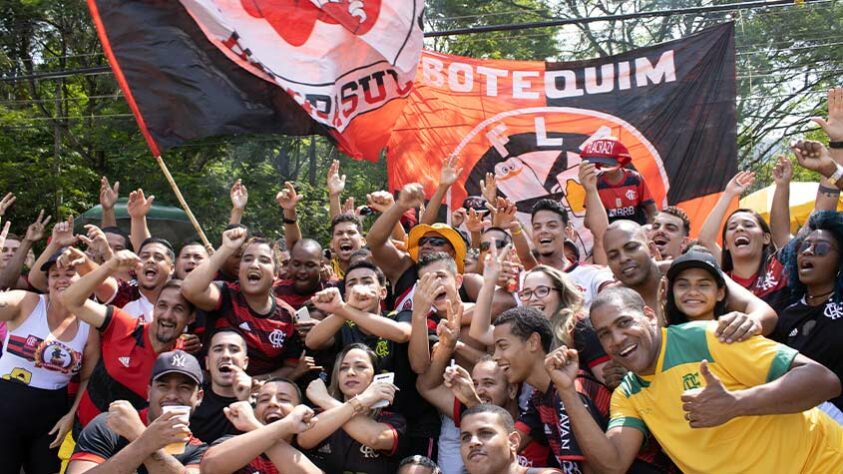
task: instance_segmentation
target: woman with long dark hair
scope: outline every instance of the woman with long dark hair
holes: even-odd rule
[[[378,357],[369,347],[361,343],[354,343],[345,347],[337,357],[329,390],[319,378],[315,380],[308,386],[307,397],[316,405],[324,410],[318,414],[316,423],[309,430],[298,435],[298,443],[302,448],[311,450],[311,457],[318,466],[327,472],[348,472],[378,474],[391,474],[397,471],[400,460],[399,452],[400,440],[407,426],[403,416],[380,407],[384,401],[391,405],[397,388],[391,383],[374,380]]]

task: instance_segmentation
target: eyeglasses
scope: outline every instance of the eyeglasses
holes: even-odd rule
[[[832,250],[836,250],[833,244],[829,242],[825,241],[813,241],[805,240],[800,244],[799,249],[800,254],[807,252],[809,249],[813,249],[813,255],[821,257],[826,255]]]
[[[486,252],[490,250],[492,242],[486,241],[488,242],[481,242],[480,247],[481,252]],[[504,248],[507,244],[508,243],[504,240],[494,240],[495,244],[495,247],[499,250]]]
[[[427,237],[423,237],[418,240],[418,246],[421,247],[426,244],[430,244],[431,246],[438,247],[443,246],[450,243],[446,238],[437,236],[431,236]]]
[[[518,294],[519,298],[523,301],[527,301],[531,299],[533,295],[540,299],[548,296],[551,291],[559,291],[555,288],[553,288],[546,286],[538,286],[533,289],[525,289],[521,290]]]

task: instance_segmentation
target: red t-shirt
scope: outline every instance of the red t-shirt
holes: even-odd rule
[[[149,382],[154,364],[158,356],[151,343],[149,331],[150,325],[143,323],[113,306],[108,306],[105,321],[99,329],[101,336],[101,356],[93,371],[79,405],[77,413],[78,428],[82,428],[100,413],[107,411],[110,403],[116,400],[127,400],[138,410],[146,407]],[[75,428],[74,433],[78,434]]]
[[[616,184],[610,184],[605,174],[599,174],[597,182],[598,193],[605,208],[610,222],[620,219],[627,219],[635,221],[642,225],[647,223],[644,208],[645,204],[654,204],[654,200],[643,178],[636,171],[623,168],[623,178]]]

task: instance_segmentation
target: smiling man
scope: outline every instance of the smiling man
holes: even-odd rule
[[[143,241],[138,254],[141,260],[141,265],[136,270],[136,279],[131,282],[120,282],[117,293],[110,303],[123,309],[124,312],[145,322],[151,322],[153,317],[153,309],[163,287],[173,275],[174,270],[175,254],[172,246],[167,240],[153,237]]]
[[[590,317],[606,354],[630,371],[612,397],[611,420],[607,431],[593,421],[590,411],[581,402],[574,384],[578,362],[578,352],[563,346],[548,357],[545,364],[566,408],[580,447],[599,472],[626,472],[650,432],[656,437],[664,450],[682,471],[692,473],[725,472],[838,472],[843,461],[843,428],[815,406],[841,393],[840,381],[830,370],[789,348],[759,336],[731,344],[722,343],[715,334],[716,322],[693,322],[659,329],[653,312],[636,292],[627,288],[613,288],[601,294],[592,304]]]
[[[690,220],[686,212],[679,208],[673,206],[669,206],[657,213],[652,223],[648,232],[649,238],[655,245],[660,255],[663,259],[674,259],[680,256],[690,242]]]
[[[343,278],[347,269],[349,268],[351,256],[355,251],[363,247],[366,243],[361,231],[362,227],[360,221],[355,215],[346,213],[338,215],[332,219],[331,228],[331,239],[329,247],[333,255],[331,263],[336,277]]]
[[[193,437],[178,412],[166,412],[166,406],[186,407],[191,413],[202,400],[203,394],[201,387],[202,373],[197,360],[193,356],[182,351],[173,351],[161,354],[156,360],[148,388],[149,407],[139,412],[127,401],[119,400],[111,403],[107,412],[99,415],[82,431],[67,469],[67,474],[81,474],[87,472],[136,472],[140,474],[167,472],[198,473],[201,458],[208,446]],[[172,445],[180,445],[179,450],[170,449]]]
[[[293,321],[293,309],[272,292],[275,270],[274,253],[270,242],[262,239],[252,238],[247,241],[247,231],[243,228],[232,228],[223,233],[222,246],[187,277],[182,290],[185,297],[200,309],[208,312],[208,328],[231,328],[239,333],[246,340],[249,363],[247,371],[252,377],[292,376],[303,348],[302,343]],[[238,283],[213,281],[214,276],[228,258],[242,248],[243,252],[238,271]]]
[[[98,304],[89,298],[100,284],[115,273],[136,269],[141,265],[140,259],[129,250],[116,252],[112,258],[68,287],[63,294],[64,304],[79,318],[98,329],[101,336],[101,357],[93,371],[80,403],[74,428],[74,436],[101,412],[108,411],[110,403],[115,400],[125,400],[138,410],[146,406],[149,377],[158,354],[172,350],[186,327],[194,318],[194,306],[181,295],[181,280],[169,280],[161,290],[156,302],[151,323],[143,323],[115,307]]]
[[[283,300],[296,310],[307,304],[317,292],[330,287],[336,286],[336,282],[332,280],[323,280],[321,271],[322,267],[323,253],[322,246],[313,239],[301,239],[295,243],[290,252],[290,259],[287,269],[288,280],[284,280],[274,283],[273,290],[275,296]]]
[[[516,453],[522,436],[515,428],[513,420],[508,411],[496,405],[486,404],[479,404],[467,410],[463,415],[463,420],[460,429],[460,452],[465,468],[469,474],[547,474],[563,472],[556,469],[548,468],[533,468],[523,467],[518,464]]]

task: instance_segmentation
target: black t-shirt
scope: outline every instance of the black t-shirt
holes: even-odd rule
[[[573,336],[575,347],[579,354],[580,368],[585,371],[592,372],[595,366],[609,361],[610,357],[605,352],[588,318],[578,321],[574,327]]]
[[[110,430],[107,425],[107,413],[101,413],[90,422],[81,433],[77,440],[74,452],[70,459],[71,462],[76,460],[93,462],[97,464],[102,464],[128,445],[129,441]],[[182,465],[198,469],[203,455],[207,449],[207,445],[192,436],[182,454],[174,456]],[[137,474],[147,474],[148,472],[143,464],[136,468]],[[139,413],[143,422],[147,424],[147,411],[143,410]]]
[[[393,474],[397,471],[401,456],[399,447],[407,427],[407,423],[401,414],[382,410],[375,419],[379,422],[391,426],[395,433],[395,441],[391,449],[387,451],[376,451],[356,441],[341,428],[337,430],[327,438],[317,447],[310,452],[308,456],[316,465],[328,473],[379,474]]]
[[[230,406],[229,405],[238,401],[237,397],[224,397],[214,393],[210,383],[204,386],[204,396],[201,403],[195,410],[190,419],[190,428],[193,436],[206,443],[212,443],[224,436],[238,434],[240,433],[230,422],[223,412],[223,408]]]
[[[245,466],[231,473],[232,474],[279,474],[279,471],[271,460],[266,455],[262,454],[251,461]],[[216,440],[211,446],[216,446],[234,437],[234,435],[227,435]]]
[[[797,350],[802,354],[822,364],[832,371],[843,381],[843,302],[835,302],[830,299],[824,304],[812,307],[807,305],[804,298],[785,309],[780,316],[772,338]],[[843,411],[843,395],[829,401]]]

